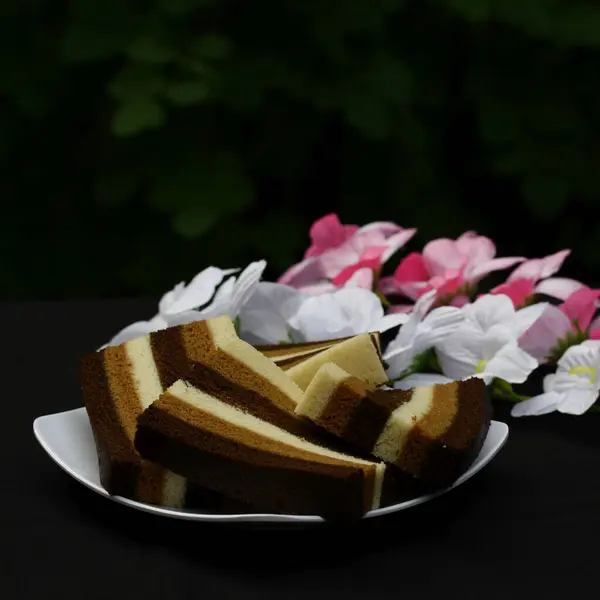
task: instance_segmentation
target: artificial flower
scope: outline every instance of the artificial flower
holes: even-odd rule
[[[239,270],[237,269],[222,270],[215,267],[210,267],[201,272],[186,286],[183,282],[178,284],[163,296],[159,302],[159,311],[150,321],[139,321],[127,326],[102,347],[119,345],[133,339],[165,328],[228,314],[235,319],[244,303],[253,292],[261,277],[267,263],[263,260],[252,263],[237,277],[230,277],[217,289],[225,277]]]
[[[489,293],[507,295],[513,302],[516,308],[523,306],[532,301],[535,294],[544,294],[565,301],[571,294],[584,286],[580,283],[572,279],[551,277],[559,270],[570,253],[570,250],[563,250],[554,254],[538,259],[527,260],[520,264],[509,276],[506,282],[492,289]]]
[[[552,355],[563,351],[570,346],[586,339],[600,339],[600,318],[593,319],[597,305],[597,301],[600,296],[600,290],[594,290],[584,287],[572,293],[560,306],[547,305],[541,316],[521,337],[519,341],[521,347],[541,362],[558,357]]]
[[[388,366],[387,373],[390,379],[396,379],[403,376],[411,368],[414,358],[438,344],[455,332],[465,319],[465,312],[455,307],[439,307],[426,314],[434,298],[436,291],[432,290],[425,294],[415,303],[413,312],[402,326],[397,336],[388,346],[383,357]]]
[[[244,303],[239,314],[239,333],[241,338],[252,344],[270,344],[289,343],[295,341],[292,336],[292,332],[289,325],[289,321],[299,308],[308,295],[294,288],[282,284],[267,282],[259,282],[250,298]]]
[[[451,303],[455,297],[470,297],[472,289],[484,276],[494,271],[506,269],[526,259],[518,257],[496,258],[496,247],[488,237],[479,236],[474,232],[466,232],[455,240],[443,238],[428,243],[424,248],[422,253],[412,253],[403,259],[393,276],[381,279],[381,291],[386,294],[400,294],[414,300],[433,288],[439,301]],[[463,304],[466,300],[460,299]]]
[[[346,288],[330,293],[309,297],[302,301],[296,312],[288,321],[294,340],[308,342],[332,339],[376,331],[383,332],[406,321],[408,317],[404,315],[384,315],[382,304],[378,297],[371,291],[358,288]]]
[[[356,270],[367,268],[366,261],[370,270],[376,270],[412,238],[417,230],[403,228],[391,222],[375,222],[362,227],[354,225],[342,225],[336,214],[329,214],[314,223],[310,229],[311,245],[306,252],[303,260],[286,271],[279,279],[279,283],[286,284],[311,293],[325,293],[331,291],[331,282],[347,268],[358,264],[352,271],[344,274],[341,282],[332,285],[342,285]]]
[[[522,383],[538,365],[536,359],[519,347],[518,339],[540,316],[545,308],[545,304],[538,304],[516,311],[510,299],[505,296],[486,295],[461,309],[465,314],[465,320],[453,333],[436,345],[436,352],[443,374],[455,380],[480,375],[488,384],[495,376],[511,383]]]
[[[544,378],[543,387],[543,393],[516,404],[512,409],[511,414],[516,417],[521,416],[541,415],[555,411],[576,415],[580,415],[586,412],[597,400],[600,389],[600,380],[598,376],[600,369],[600,343],[593,341],[586,341],[581,344],[569,347],[558,362],[556,373],[548,375]]]

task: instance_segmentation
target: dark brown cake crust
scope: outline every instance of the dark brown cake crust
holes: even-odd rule
[[[458,405],[456,414],[451,425],[430,451],[422,468],[421,475],[421,480],[443,487],[452,485],[471,465],[479,454],[487,435],[491,423],[492,407],[487,388],[482,379],[475,377],[458,383]]]
[[[257,447],[250,448],[206,428],[201,429],[153,405],[140,416],[135,444],[141,455],[203,485],[237,500],[250,502],[254,505],[277,512],[304,514],[314,514],[317,506],[319,515],[331,520],[357,520],[366,512],[363,495],[364,485],[364,472],[359,468],[350,465],[313,462],[292,456],[283,457]],[[216,418],[205,414],[204,419]]]
[[[139,469],[142,462],[120,420],[114,405],[104,363],[104,351],[83,356],[80,362],[81,383],[85,407],[89,417],[97,449],[100,478],[103,487],[111,494],[135,499]]]
[[[199,389],[218,396],[232,406],[246,411],[255,416],[309,441],[352,456],[372,460],[372,456],[361,451],[345,441],[318,427],[308,420],[297,416],[292,409],[288,411],[274,403],[271,399],[259,393],[237,385],[206,364],[191,361],[187,354],[181,328],[175,327],[154,333],[151,337],[151,344],[154,357],[164,390],[179,379],[187,380]]]

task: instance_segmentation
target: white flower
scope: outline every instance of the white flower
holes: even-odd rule
[[[455,380],[468,378],[475,375],[482,377],[488,384],[494,376],[512,383],[523,383],[538,364],[535,359],[519,347],[518,339],[539,317],[547,305],[541,303],[516,311],[510,299],[503,295],[485,295],[462,309],[465,313],[465,321],[454,333],[436,345],[436,351],[443,374]]]
[[[127,326],[102,347],[119,345],[132,339],[169,327],[229,314],[233,320],[237,317],[243,304],[253,292],[266,266],[266,261],[259,261],[250,264],[237,278],[230,277],[215,291],[224,278],[240,269],[223,270],[215,267],[209,267],[195,276],[187,286],[182,281],[163,296],[159,303],[159,311],[150,321],[139,321]]]
[[[414,373],[400,380],[394,382],[394,388],[398,389],[407,390],[416,387],[428,387],[440,384],[444,384],[452,382],[453,380],[441,374],[435,373]]]
[[[556,411],[569,414],[580,415],[586,412],[594,403],[598,397],[600,389],[600,345],[595,341],[586,341],[581,344],[569,347],[557,363],[556,373],[548,375],[544,378],[543,393],[515,405],[512,410],[512,417],[540,415]]]
[[[437,308],[426,314],[435,297],[436,291],[432,290],[419,298],[407,320],[402,326],[396,338],[389,344],[383,357],[388,366],[387,373],[391,380],[399,377],[410,368],[416,356],[442,342],[455,332],[465,319],[464,311],[455,307],[446,306]]]
[[[269,344],[288,343],[294,341],[289,324],[289,320],[298,310],[301,304],[309,295],[287,285],[268,282],[259,282],[252,295],[242,307],[239,315],[240,331],[240,337],[251,344]]]
[[[288,321],[294,338],[300,341],[317,341],[349,336],[370,332],[383,332],[406,321],[408,317],[404,314],[397,314],[385,315],[379,298],[371,291],[358,288],[346,288],[330,293],[309,297],[303,300],[296,311]]]

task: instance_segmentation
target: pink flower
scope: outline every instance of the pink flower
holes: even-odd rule
[[[523,306],[533,299],[535,294],[544,294],[564,301],[574,292],[585,287],[580,282],[565,278],[555,278],[551,277],[560,269],[565,260],[570,255],[570,250],[563,250],[552,255],[539,259],[528,260],[519,265],[510,275],[505,283],[498,286],[490,291],[491,294],[505,294],[513,301],[515,307]]]
[[[327,292],[336,287],[364,287],[373,285],[373,273],[399,249],[407,243],[415,233],[417,229],[405,229],[391,222],[375,222],[362,227],[341,224],[336,214],[328,214],[315,222],[310,229],[311,245],[306,252],[303,260],[286,271],[278,281],[314,294]]]
[[[478,236],[475,232],[466,232],[456,240],[442,238],[428,243],[424,248],[422,254],[412,252],[401,262],[393,276],[381,280],[381,291],[386,294],[400,294],[415,300],[428,291],[435,289],[438,301],[452,301],[453,297],[461,296],[460,303],[464,304],[465,298],[471,296],[471,288],[482,278],[491,272],[511,267],[525,259],[517,257],[495,258],[496,247],[488,237]]]
[[[540,361],[560,358],[560,356],[553,356],[558,352],[562,353],[571,345],[579,343],[587,339],[600,339],[600,318],[594,319],[598,298],[600,298],[600,290],[593,290],[585,286],[572,293],[560,306],[548,305],[540,317],[523,335],[519,341],[520,346],[526,351]]]

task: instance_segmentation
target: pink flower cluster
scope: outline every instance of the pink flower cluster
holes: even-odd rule
[[[563,301],[559,306],[549,305],[541,317],[520,341],[524,349],[540,360],[548,359],[555,348],[571,340],[600,339],[600,318],[594,319],[600,290],[592,290],[574,280],[555,276],[571,251],[564,250],[543,258],[529,259],[522,257],[496,257],[496,246],[491,239],[470,231],[455,239],[442,238],[428,242],[421,252],[410,252],[401,261],[391,276],[381,277],[382,266],[415,235],[416,229],[403,227],[391,222],[376,222],[363,226],[342,224],[336,214],[328,214],[315,222],[310,229],[311,244],[305,253],[303,260],[286,271],[278,282],[312,294],[322,294],[346,287],[357,287],[372,290],[385,300],[389,312],[410,312],[414,302],[424,294],[435,290],[431,307],[443,305],[464,306],[476,298],[480,282],[490,273],[516,267],[504,282],[486,293],[509,296],[516,309],[534,303],[540,294]]]

